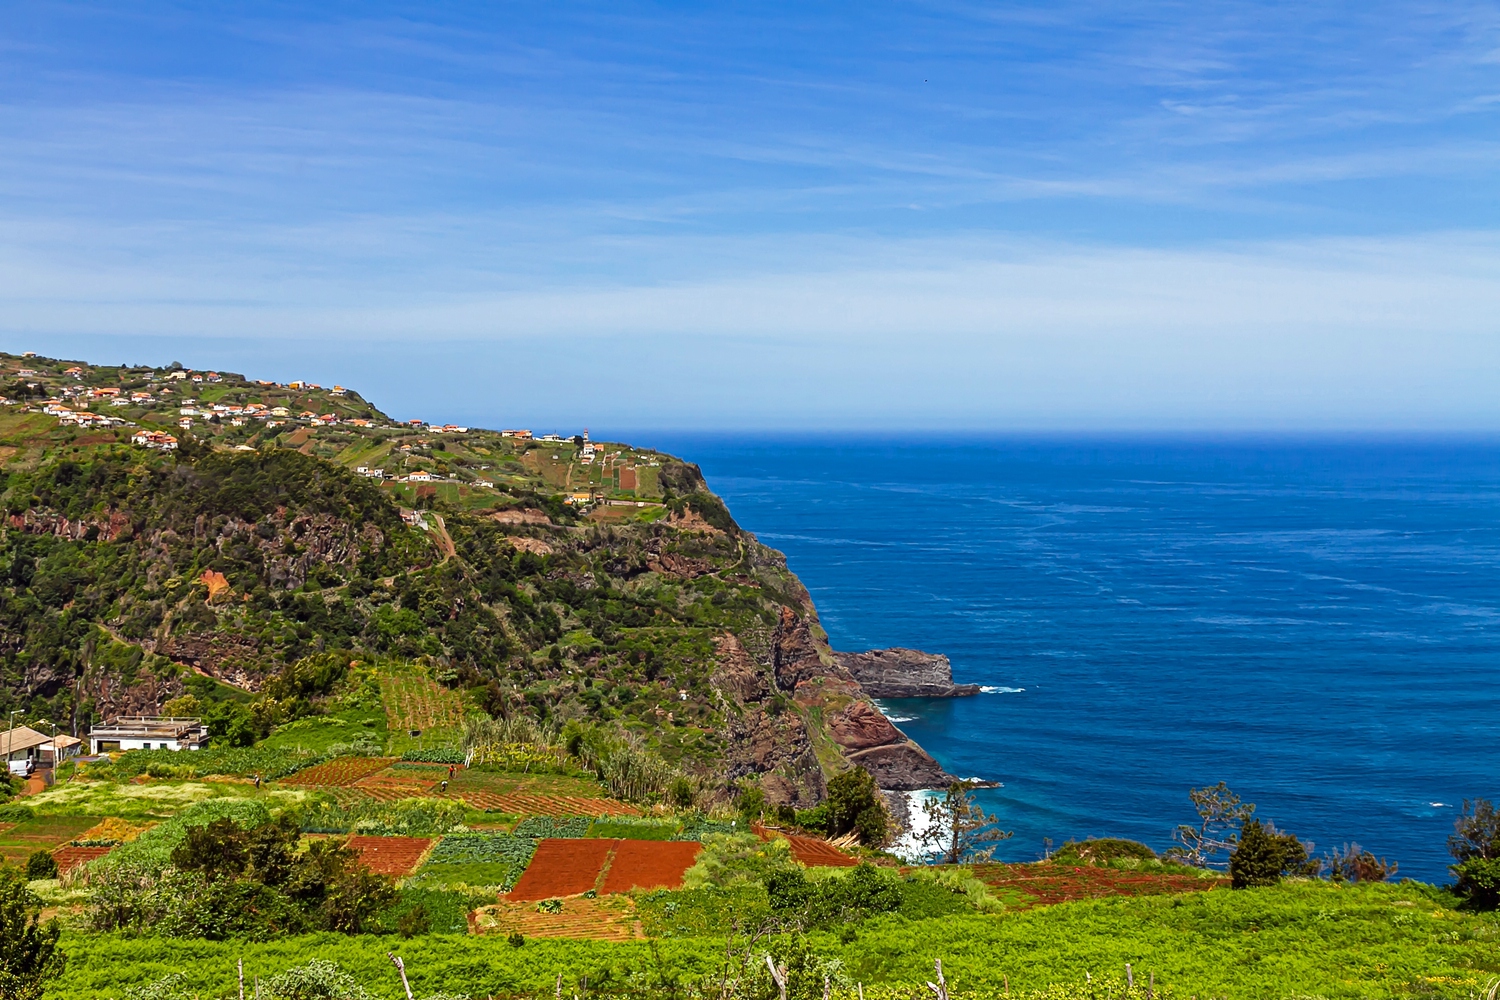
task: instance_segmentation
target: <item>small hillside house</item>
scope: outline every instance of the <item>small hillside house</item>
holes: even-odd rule
[[[208,729],[202,721],[197,718],[121,716],[91,728],[88,737],[91,753],[97,754],[138,749],[196,750],[204,748],[208,741]]]

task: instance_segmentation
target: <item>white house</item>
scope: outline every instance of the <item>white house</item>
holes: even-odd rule
[[[189,750],[201,750],[208,742],[208,729],[202,721],[197,718],[122,716],[90,729],[88,736],[91,753],[96,754],[138,749]]]

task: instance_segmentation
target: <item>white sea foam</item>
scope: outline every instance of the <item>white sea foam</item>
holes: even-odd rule
[[[1446,803],[1438,802],[1429,802],[1430,807],[1436,808],[1451,807],[1451,805]]]
[[[909,716],[905,716],[891,715],[887,714],[887,718],[890,722],[899,724],[900,723],[915,721],[915,717]]]
[[[999,686],[980,686],[980,692],[988,694],[1021,693],[1026,690],[1022,688]]]
[[[922,845],[922,836],[932,824],[923,806],[927,799],[937,797],[944,793],[937,790],[918,790],[904,793],[909,821],[909,828],[889,849],[891,853],[911,863],[922,863],[928,860],[927,855],[931,849]]]

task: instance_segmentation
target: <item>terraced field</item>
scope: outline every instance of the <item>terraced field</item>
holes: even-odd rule
[[[787,841],[796,860],[809,867],[851,867],[859,864],[856,860],[840,851],[825,840],[813,837],[788,833],[778,829],[757,825],[753,827],[755,833],[764,840],[779,838]]]
[[[439,796],[454,799],[461,799],[474,807],[485,811],[519,815],[585,816],[635,816],[641,814],[641,810],[634,806],[611,799],[519,792],[515,793],[500,793],[481,791],[455,791],[451,785],[449,791]]]
[[[283,784],[317,787],[346,787],[354,785],[362,779],[386,769],[395,762],[395,758],[372,757],[342,757],[297,772],[291,776],[281,780]]]
[[[402,877],[412,874],[419,866],[433,843],[433,838],[411,837],[388,837],[355,835],[348,838],[348,845],[359,853],[361,861],[374,873]]]
[[[94,860],[107,854],[113,850],[113,846],[82,847],[76,846],[64,846],[53,850],[52,855],[58,866],[59,875],[65,875],[82,865]]]
[[[6,862],[23,864],[32,853],[38,850],[51,851],[78,837],[99,822],[99,817],[72,816],[68,817],[39,817],[16,823],[0,823],[0,859]]]
[[[636,916],[633,900],[626,895],[594,899],[572,898],[564,900],[559,913],[538,912],[535,903],[503,901],[470,913],[470,929],[472,933],[506,935],[518,931],[527,938],[620,941],[640,940],[645,937]]]

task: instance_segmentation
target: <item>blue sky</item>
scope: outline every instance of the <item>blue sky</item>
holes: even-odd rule
[[[396,415],[497,424],[696,429],[1500,429],[1500,5],[1455,3],[913,3],[712,5],[69,5],[11,4],[0,27],[0,342],[109,361],[166,361],[357,385]]]

